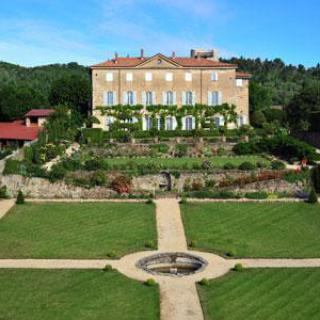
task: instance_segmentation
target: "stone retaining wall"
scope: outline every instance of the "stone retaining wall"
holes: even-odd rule
[[[7,186],[10,196],[15,197],[20,189],[27,197],[34,198],[70,198],[79,199],[84,198],[99,199],[108,198],[116,193],[107,187],[97,187],[89,189],[82,187],[73,186],[62,182],[51,183],[47,180],[42,178],[28,178],[17,175],[9,175],[5,176],[0,176],[0,184]],[[267,180],[248,184],[241,186],[232,186],[224,189],[236,192],[247,192],[264,191],[272,193],[275,192],[287,192],[293,194],[301,193],[304,189],[303,183],[292,184],[282,180]],[[172,184],[172,190],[181,192],[186,184],[191,187],[195,184],[200,186],[205,186],[206,181],[214,180],[217,183],[227,178],[230,172],[217,172],[212,174],[196,173],[184,173],[178,178],[171,176]],[[163,175],[157,174],[155,175],[149,175],[134,177],[132,181],[133,191],[139,192],[142,191],[155,192],[161,190],[160,185],[165,185],[166,179]],[[245,173],[236,171],[231,173],[233,178],[239,177]]]

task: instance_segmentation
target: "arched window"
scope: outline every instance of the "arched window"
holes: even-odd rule
[[[186,117],[185,120],[185,129],[188,130],[192,130],[193,128],[193,119],[190,115],[189,117]]]
[[[151,91],[147,91],[146,94],[146,105],[152,105],[153,103],[153,93]]]
[[[187,91],[186,94],[186,105],[190,105],[189,106],[193,105],[193,96],[192,91]]]
[[[146,116],[145,119],[146,126],[146,130],[148,130],[152,129],[152,126],[153,122],[151,117],[150,116]]]
[[[133,91],[128,91],[127,94],[127,104],[129,105],[133,105],[134,103],[134,95]]]
[[[166,130],[173,130],[173,118],[170,116],[166,118]]]
[[[173,93],[172,91],[168,91],[166,94],[166,105],[173,105]]]

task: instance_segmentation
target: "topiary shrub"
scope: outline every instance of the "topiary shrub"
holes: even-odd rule
[[[210,284],[209,280],[206,278],[202,278],[204,279],[200,280],[199,284],[202,286],[209,286]]]
[[[318,202],[318,197],[316,192],[314,188],[312,188],[311,192],[309,194],[308,203],[313,204],[319,203]]]
[[[148,198],[146,202],[146,204],[150,204],[148,205],[153,204],[154,204],[154,202],[152,198]]]
[[[271,168],[274,170],[283,170],[287,167],[285,165],[282,161],[276,160],[274,161],[272,161],[271,164]]]
[[[16,201],[16,204],[19,205],[25,204],[25,198],[23,192],[20,190],[19,190]]]
[[[232,249],[230,249],[226,251],[225,255],[228,257],[234,257],[235,255],[235,251]]]
[[[158,285],[157,284],[157,283],[154,279],[150,278],[145,281],[145,285],[150,287]]]
[[[181,204],[187,204],[187,198],[184,197],[183,196],[179,202]]]
[[[107,257],[112,258],[116,258],[117,256],[116,252],[115,251],[111,251],[107,253]]]
[[[108,272],[113,271],[113,267],[110,265],[105,265],[105,268],[104,266],[103,271]]]
[[[242,163],[241,163],[238,168],[241,170],[246,171],[255,170],[256,168],[256,167],[253,163],[246,161]]]
[[[153,240],[149,240],[147,241],[146,241],[144,245],[146,249],[147,248],[151,249],[155,248],[155,244]]]
[[[0,199],[4,199],[8,198],[7,189],[8,188],[4,185],[5,186],[0,187]]]
[[[189,243],[189,247],[191,247],[195,248],[197,246],[197,242],[195,240],[191,240]]]
[[[242,264],[241,263],[237,263],[237,265],[236,263],[233,269],[234,271],[239,272],[243,272],[244,270],[244,268]]]
[[[226,170],[231,170],[236,169],[236,166],[233,164],[229,162],[229,163],[224,164],[223,169]]]

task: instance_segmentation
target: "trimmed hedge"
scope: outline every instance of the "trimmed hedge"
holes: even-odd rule
[[[302,141],[296,139],[292,137],[285,135],[278,135],[271,138],[265,138],[257,141],[245,142],[238,143],[232,150],[238,155],[242,155],[262,153],[270,153],[280,157],[286,160],[289,160],[293,158],[297,158],[298,160],[307,159],[312,162],[319,159],[320,157],[316,152],[316,149],[310,145]]]

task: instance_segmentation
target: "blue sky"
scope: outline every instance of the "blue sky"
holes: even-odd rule
[[[2,0],[0,12],[0,60],[28,66],[75,61],[87,65],[103,61],[111,57],[116,50],[121,55],[138,55],[140,48],[145,48],[146,54],[150,55],[160,52],[170,55],[173,50],[179,55],[187,56],[191,47],[218,48],[224,57],[236,56],[257,57],[273,59],[279,57],[288,63],[312,66],[320,62],[320,0],[314,0],[170,0],[20,0]]]

